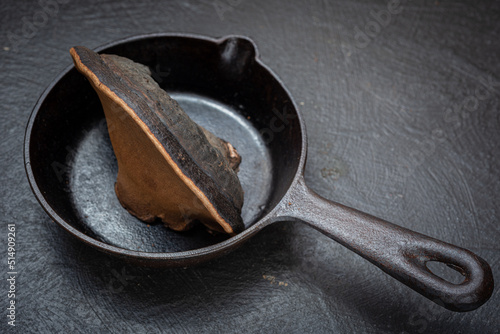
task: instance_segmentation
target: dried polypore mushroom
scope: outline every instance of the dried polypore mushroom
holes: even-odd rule
[[[243,192],[236,172],[241,159],[235,149],[227,142],[220,139],[194,122],[166,92],[152,79],[150,70],[145,66],[115,55],[100,55],[84,47],[74,47],[70,51],[77,69],[86,76],[97,93],[103,106],[111,141],[118,163],[118,174],[115,186],[115,191],[120,202],[128,211],[143,221],[150,222],[159,217],[169,228],[179,231],[188,229],[194,221],[200,221],[211,229],[231,234],[241,231],[244,227],[241,216],[241,208],[243,204]]]

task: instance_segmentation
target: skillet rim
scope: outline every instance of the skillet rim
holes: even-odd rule
[[[182,38],[206,41],[220,45],[225,41],[232,38],[245,40],[251,44],[255,51],[255,62],[265,70],[281,87],[287,95],[293,107],[298,120],[299,128],[301,132],[301,142],[300,157],[294,177],[285,193],[274,207],[266,215],[238,234],[218,243],[208,246],[191,250],[176,252],[148,252],[131,250],[108,244],[91,237],[80,231],[60,217],[52,206],[46,199],[36,181],[31,165],[30,147],[32,130],[43,102],[62,78],[75,68],[73,64],[69,65],[58,75],[51,82],[39,98],[33,108],[26,127],[23,149],[25,168],[30,186],[36,198],[48,215],[59,225],[73,236],[86,244],[106,253],[122,258],[150,264],[153,262],[168,265],[181,265],[187,263],[198,263],[223,254],[235,248],[269,224],[280,220],[277,214],[283,201],[303,177],[307,152],[307,136],[304,122],[296,103],[289,91],[277,74],[261,61],[257,44],[247,36],[232,34],[217,38],[197,34],[157,32],[130,36],[104,44],[92,49],[97,52],[101,52],[109,48],[131,42],[154,38]]]

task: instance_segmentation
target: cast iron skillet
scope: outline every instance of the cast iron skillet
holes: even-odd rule
[[[139,264],[162,266],[183,266],[195,264],[229,252],[267,225],[279,221],[303,221],[362,256],[384,271],[438,304],[455,311],[470,311],[482,305],[492,295],[493,281],[491,269],[485,261],[469,251],[408,230],[355,210],[319,197],[305,185],[303,175],[306,158],[306,136],[303,121],[292,98],[275,74],[259,61],[255,46],[249,38],[234,36],[218,39],[180,34],[153,34],[124,39],[101,47],[97,51],[124,56],[150,67],[154,77],[181,105],[193,119],[236,147],[243,159],[239,176],[245,192],[245,203],[242,214],[247,230],[231,238],[209,234],[202,227],[187,233],[176,233],[158,224],[149,226],[128,214],[119,204],[113,190],[117,169],[99,99],[85,78],[71,66],[56,79],[38,100],[28,124],[25,140],[25,164],[31,187],[42,206],[59,225],[82,241],[102,251]],[[426,266],[427,261],[440,261],[459,271],[465,277],[461,284],[453,284],[432,273]]]

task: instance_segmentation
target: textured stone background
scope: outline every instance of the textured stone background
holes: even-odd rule
[[[44,1],[3,1],[0,7],[0,134],[1,170],[0,209],[2,257],[7,258],[7,223],[17,223],[17,331],[24,333],[85,332],[110,333],[170,332],[175,333],[209,332],[366,333],[499,333],[500,298],[497,288],[489,302],[475,312],[460,314],[441,309],[311,228],[298,223],[282,223],[268,227],[241,248],[227,256],[194,268],[168,269],[134,268],[103,255],[73,240],[46,215],[31,192],[24,171],[22,154],[24,129],[33,106],[48,84],[71,62],[68,50],[73,44],[94,47],[127,36],[151,32],[187,32],[217,37],[235,33],[251,37],[258,45],[262,60],[280,76],[302,111],[309,134],[309,157],[306,168],[306,182],[322,196],[476,252],[489,262],[497,279],[500,275],[499,252],[500,136],[500,8],[498,2],[404,1],[388,16],[388,1],[268,1],[232,0],[196,1],[100,1],[48,0]],[[6,260],[1,260],[2,332],[8,328],[5,308],[7,304]]]

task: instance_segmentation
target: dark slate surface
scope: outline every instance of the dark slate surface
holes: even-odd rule
[[[500,8],[497,1],[460,3],[439,1],[403,2],[389,15],[380,13],[388,9],[388,1],[258,1],[240,0],[140,2],[47,0],[43,1],[3,1],[0,10],[1,199],[0,204],[2,255],[2,332],[55,333],[225,332],[362,333],[499,333],[500,299],[497,288],[489,302],[475,312],[460,314],[441,309],[314,230],[298,223],[281,223],[267,228],[238,250],[225,257],[194,268],[151,269],[129,266],[94,251],[72,239],[49,219],[32,194],[24,172],[22,150],[25,124],[38,97],[57,74],[72,62],[67,50],[74,45],[93,47],[134,34],[163,31],[198,33],[216,37],[234,33],[253,37],[266,64],[278,73],[297,101],[304,116],[309,136],[309,158],[306,168],[306,182],[321,195],[423,233],[471,249],[489,262],[497,279],[500,273],[499,262],[500,124]],[[16,328],[7,325],[7,226],[16,223]]]

